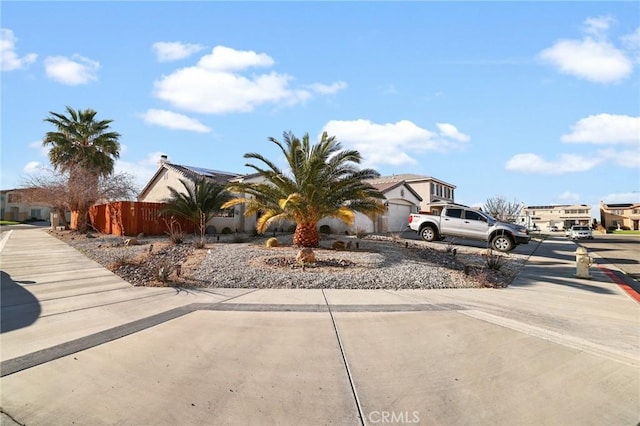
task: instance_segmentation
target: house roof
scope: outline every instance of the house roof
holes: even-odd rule
[[[395,175],[383,176],[379,177],[371,180],[370,182],[382,183],[387,182],[395,182],[406,181],[409,185],[413,182],[433,181],[441,184],[446,185],[455,189],[457,186],[444,181],[430,176],[415,174],[393,174]]]
[[[424,200],[413,188],[404,181],[392,182],[374,182],[371,180],[366,182],[370,183],[374,187],[383,194],[392,190],[400,186],[404,186],[420,201]]]
[[[638,205],[640,208],[640,203],[617,203],[613,204],[601,203],[601,208],[608,209],[629,209],[634,208]]]
[[[191,180],[197,180],[203,178],[219,181],[227,181],[241,176],[240,174],[199,167],[183,165],[171,163],[167,161],[163,161],[154,175],[140,192],[138,196],[138,199],[142,198],[150,189],[159,177],[163,170],[171,170]]]

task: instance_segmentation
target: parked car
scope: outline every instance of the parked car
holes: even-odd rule
[[[593,239],[592,231],[589,226],[581,225],[575,225],[571,227],[570,233],[570,237],[572,240],[581,239]]]
[[[531,238],[524,226],[499,221],[485,212],[463,205],[451,203],[436,204],[441,208],[440,215],[419,213],[410,215],[408,219],[409,227],[416,232],[426,241],[432,241],[449,237],[457,237],[488,242],[493,249],[503,252],[508,252],[512,250],[519,244],[527,244]]]
[[[550,226],[549,229],[552,232],[558,232],[559,230],[559,228],[557,226],[553,225],[554,226]]]

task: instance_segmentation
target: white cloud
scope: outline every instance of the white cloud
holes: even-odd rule
[[[307,86],[312,90],[317,93],[322,94],[334,94],[341,90],[345,89],[348,83],[340,81],[341,82],[335,82],[329,85],[317,83]]]
[[[584,24],[584,30],[586,33],[598,38],[605,37],[606,32],[609,28],[615,21],[612,17],[606,16],[600,17],[589,17],[585,19]]]
[[[636,191],[634,192],[612,193],[606,195],[602,197],[601,201],[605,203],[611,204],[620,203],[633,203],[640,202],[640,193]]]
[[[155,52],[159,62],[168,62],[186,58],[204,49],[206,47],[198,44],[191,44],[179,42],[157,42],[152,45],[152,47]]]
[[[586,117],[579,120],[576,124],[572,126],[572,132],[561,137],[562,142],[573,143],[614,144],[636,144],[640,143],[640,117],[633,117],[625,115],[598,114]]]
[[[273,65],[274,61],[269,55],[262,53],[259,54],[253,51],[241,51],[223,46],[217,46],[212,49],[212,53],[204,56],[198,61],[198,67],[213,71],[238,71],[253,67],[269,67]]]
[[[562,40],[557,42],[550,48],[543,50],[540,54],[541,59],[557,67],[560,72],[598,83],[609,83],[619,81],[630,75],[632,71],[632,63],[623,53],[608,42],[586,39],[581,41],[573,40]]]
[[[270,104],[293,105],[304,102],[313,96],[310,90],[291,88],[292,76],[275,72],[263,73],[252,73],[244,76],[241,72],[254,67],[271,67],[274,63],[273,59],[268,55],[251,51],[240,51],[222,46],[216,46],[211,53],[202,57],[195,66],[182,68],[154,82],[154,95],[175,107],[193,112],[213,114],[220,114],[234,112],[251,112],[259,105]],[[331,85],[312,84],[320,93],[340,90],[345,83],[339,82]]]
[[[166,154],[161,152],[154,152],[149,154],[141,160],[134,162],[129,162],[119,159],[115,162],[114,171],[117,173],[121,173],[125,172],[131,174],[133,177],[140,190],[145,186],[158,169],[157,165],[161,155]]]
[[[48,157],[48,155],[51,148],[51,145],[43,145],[42,141],[34,141],[30,143],[29,144],[30,149],[31,148],[39,151],[40,156],[49,158]]]
[[[436,125],[440,131],[440,134],[445,137],[448,137],[461,142],[468,142],[471,138],[467,135],[458,131],[458,130],[454,125],[446,123],[436,123]]]
[[[633,63],[624,52],[606,40],[606,32],[614,20],[608,17],[600,17],[596,18],[587,18],[584,23],[584,31],[588,34],[583,40],[558,40],[550,47],[540,52],[538,56],[542,61],[557,67],[560,72],[598,83],[610,83],[620,81],[630,75],[633,69]]]
[[[640,147],[638,147],[634,150],[618,151],[612,149],[602,150],[598,151],[597,155],[619,166],[629,168],[640,168]]]
[[[357,150],[361,153],[366,163],[371,166],[382,164],[397,165],[418,163],[413,155],[429,151],[437,151],[444,152],[459,146],[459,139],[453,138],[449,135],[439,135],[426,129],[419,127],[409,120],[402,120],[395,123],[378,124],[364,119],[349,121],[343,121],[333,120],[328,122],[322,130],[335,137],[345,145]],[[456,130],[453,135],[463,135]]]
[[[22,171],[25,173],[30,174],[34,173],[42,169],[42,167],[43,167],[41,163],[36,161],[30,161],[24,166]]]
[[[621,38],[622,43],[625,48],[629,53],[631,55],[635,58],[636,63],[640,63],[640,26],[634,32],[629,34],[622,37]]]
[[[182,114],[177,113],[165,110],[155,109],[148,109],[142,116],[145,123],[177,130],[185,130],[203,133],[211,132],[211,129],[203,124],[199,121]]]
[[[532,153],[525,153],[523,154],[518,154],[514,156],[506,162],[505,167],[507,170],[525,173],[542,174],[552,175],[587,171],[595,167],[602,162],[602,159],[594,156],[586,157],[573,154],[560,154],[559,158],[555,161],[550,161],[546,160],[540,156]]]
[[[48,57],[44,60],[46,75],[50,78],[58,82],[69,85],[79,85],[88,83],[97,80],[97,72],[100,67],[100,63],[76,54],[70,58],[59,56]]]
[[[19,57],[16,51],[16,43],[18,39],[14,36],[13,30],[2,28],[0,30],[0,70],[5,71],[10,71],[23,68],[32,63],[36,60],[38,54],[30,53],[22,57]]]
[[[580,198],[580,194],[575,193],[568,191],[564,192],[558,196],[558,199],[562,201],[573,202],[577,202]]]

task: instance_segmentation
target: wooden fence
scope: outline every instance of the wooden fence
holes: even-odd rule
[[[91,224],[99,233],[110,234],[118,236],[135,236],[141,233],[148,235],[163,235],[169,230],[168,223],[171,219],[170,217],[160,216],[159,212],[166,205],[163,203],[156,203],[124,201],[92,206],[89,212],[89,219]],[[175,223],[179,226],[182,231],[189,233],[194,232],[195,227],[192,223],[180,218],[174,218]]]

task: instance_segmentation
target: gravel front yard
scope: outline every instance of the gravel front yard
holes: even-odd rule
[[[475,248],[373,236],[360,239],[344,236],[330,236],[321,241],[321,247],[314,249],[316,262],[303,267],[294,260],[299,249],[291,246],[291,234],[277,235],[281,247],[267,248],[264,243],[267,239],[230,235],[210,237],[205,249],[195,249],[190,241],[175,245],[170,243],[167,237],[141,237],[136,245],[124,246],[124,238],[95,234],[90,237],[69,230],[51,233],[134,285],[165,286],[271,288],[405,289],[467,288],[482,287],[506,287],[524,266],[528,256],[513,254],[498,254],[494,251],[488,258],[486,251]],[[352,250],[334,250],[330,247],[337,239],[351,243]],[[158,281],[160,268],[165,268],[167,282]],[[488,267],[489,261],[497,261],[500,265],[498,270]],[[180,264],[180,276],[177,275],[176,264]]]

